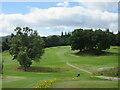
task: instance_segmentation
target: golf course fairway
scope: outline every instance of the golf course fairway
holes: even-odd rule
[[[2,54],[2,58],[4,61],[4,68],[2,83],[2,88],[34,88],[43,81],[51,80],[55,79],[59,79],[54,82],[50,88],[118,88],[118,81],[116,80],[107,80],[94,77],[92,77],[93,75],[91,73],[99,71],[100,70],[108,68],[117,67],[118,65],[118,47],[112,46],[110,49],[106,50],[107,54],[98,56],[86,54],[76,55],[76,52],[79,52],[77,51],[72,51],[70,46],[58,46],[56,47],[46,48],[44,54],[40,60],[40,62],[33,62],[33,63],[28,71],[26,71],[26,72],[21,69],[19,63],[18,64],[17,60],[12,60],[12,56],[10,56],[9,51],[4,51]],[[68,65],[67,63],[68,63],[77,67],[83,70],[79,70]],[[76,77],[79,72],[81,76],[77,77]],[[86,70],[90,72],[92,72],[90,73],[84,71],[84,70]]]

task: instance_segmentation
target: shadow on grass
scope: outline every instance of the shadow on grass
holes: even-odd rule
[[[87,51],[89,50],[86,51],[73,53],[74,55],[81,56],[117,56],[119,54],[117,53],[109,52],[103,51],[91,50]]]
[[[111,49],[119,49],[115,47],[113,48]]]
[[[43,67],[32,66],[28,68],[27,71],[25,71],[20,67],[18,67],[14,68],[18,71],[29,72],[56,72],[69,71],[67,69],[63,68],[57,68]]]

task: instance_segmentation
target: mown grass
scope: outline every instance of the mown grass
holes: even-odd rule
[[[60,83],[61,82],[55,83],[53,87],[58,88],[109,88],[107,87],[111,88],[115,88],[118,87],[118,86],[115,81],[112,81],[112,84],[111,81],[93,81],[87,80],[89,81],[85,80],[87,81],[78,80],[80,81],[64,81]]]
[[[2,53],[0,53],[0,89],[2,89]],[[1,46],[0,48],[1,50]]]
[[[53,84],[52,87],[54,88],[63,87],[72,88],[70,87],[81,88],[96,88],[94,87],[100,88],[104,87],[109,88],[116,88],[118,87],[118,83],[119,82],[115,81],[104,80],[96,78],[91,78],[90,74],[87,73],[76,69],[67,65],[66,62],[70,62],[69,63],[79,67],[80,68],[87,70],[91,72],[95,72],[99,70],[100,68],[113,67],[117,67],[118,65],[118,54],[104,55],[99,56],[91,55],[76,55],[74,54],[78,51],[71,51],[71,50],[70,46],[59,46],[57,47],[46,48],[45,51],[45,52],[40,61],[40,63],[35,63],[34,61],[29,71],[25,72],[20,69],[18,69],[19,65],[17,61],[16,60],[12,60],[12,56],[10,56],[8,51],[4,51],[2,54],[4,62],[4,71],[3,78],[4,76],[3,83],[3,87],[6,88],[33,88],[41,81],[51,80],[55,78],[60,79],[62,79],[62,81],[59,81]],[[118,47],[111,47],[111,49],[105,51],[113,53],[118,53]],[[71,77],[72,78],[76,78],[77,73],[79,73],[82,75],[76,79],[78,80],[71,80]],[[85,85],[82,84],[87,84]],[[68,80],[69,78],[70,80]],[[115,48],[117,49],[114,49]],[[98,83],[95,83],[96,82]]]
[[[0,73],[0,89],[2,89],[2,75]]]

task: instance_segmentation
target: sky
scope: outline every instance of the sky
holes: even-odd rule
[[[0,5],[1,5],[0,20],[1,25],[0,26],[0,36],[4,36],[9,35],[14,32],[15,27],[29,27],[33,29],[33,30],[37,30],[40,36],[59,35],[62,33],[60,32],[70,32],[74,30],[75,29],[81,28],[86,29],[92,28],[93,29],[98,29],[100,28],[104,30],[108,28],[113,32],[116,33],[118,32],[118,3],[116,2],[71,2],[65,1],[63,2],[1,2]]]

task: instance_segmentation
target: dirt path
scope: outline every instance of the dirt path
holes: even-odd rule
[[[82,69],[71,64],[70,64],[67,62],[66,64],[72,67],[77,69],[88,73],[90,74],[93,73],[86,70]]]
[[[115,80],[120,80],[120,78],[112,77],[100,76],[93,76],[96,77],[103,79]]]
[[[92,77],[97,77],[102,79],[115,80],[120,80],[120,78],[113,77],[101,76],[94,76]],[[93,73],[88,71],[75,66],[67,62],[66,64],[72,67],[85,72],[91,74]]]

